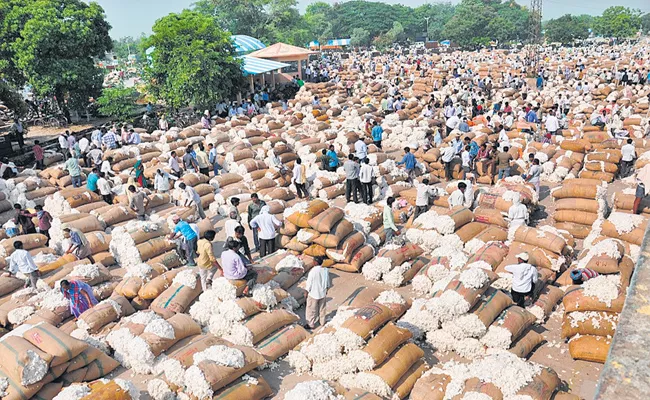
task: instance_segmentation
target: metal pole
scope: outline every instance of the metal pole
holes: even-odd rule
[[[430,41],[429,40],[428,33],[428,29],[430,17],[425,17],[426,23],[426,42]]]

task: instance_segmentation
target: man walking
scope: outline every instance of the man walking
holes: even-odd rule
[[[326,322],[326,300],[327,292],[331,285],[328,268],[322,266],[323,257],[314,257],[315,265],[310,271],[307,278],[306,287],[308,294],[305,316],[307,324],[306,329],[313,330],[317,321],[319,321],[320,326],[324,326]]]
[[[251,196],[251,203],[247,206],[248,222],[249,226],[253,233],[253,240],[255,248],[254,251],[259,251],[260,247],[258,229],[253,229],[250,225],[252,220],[260,214],[262,207],[266,206],[265,202],[259,199],[258,193],[253,193]]]
[[[346,181],[345,194],[346,200],[349,204],[351,197],[355,203],[359,203],[358,194],[360,190],[360,183],[359,179],[360,167],[356,160],[356,156],[350,155],[348,160],[344,164],[344,169],[346,176]]]
[[[183,239],[182,247],[184,251],[185,258],[187,261],[188,266],[196,266],[195,260],[196,256],[196,250],[198,238],[197,234],[187,222],[182,220],[179,216],[175,215],[172,220],[175,226],[174,230],[170,233],[169,238],[171,240],[178,239],[182,237]]]

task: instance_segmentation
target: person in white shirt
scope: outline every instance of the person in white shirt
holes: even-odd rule
[[[251,229],[259,229],[260,251],[260,257],[264,257],[269,254],[275,252],[275,238],[277,235],[277,227],[281,227],[282,223],[272,215],[268,213],[271,209],[267,206],[263,206],[259,215],[252,219],[250,223]]]
[[[413,218],[413,222],[422,214],[426,213],[429,209],[429,201],[431,196],[435,196],[435,193],[433,189],[430,185],[429,179],[423,179],[421,184],[416,184],[416,204],[415,213]]]
[[[64,156],[64,158],[66,161],[69,155],[68,146],[68,141],[66,133],[59,135],[58,140],[60,149]]]
[[[521,203],[519,195],[515,195],[511,200],[512,204],[508,210],[509,228],[523,226],[527,225],[529,218],[529,213],[528,209],[525,205]]]
[[[356,156],[360,161],[364,160],[367,156],[368,152],[368,148],[365,142],[360,138],[355,142],[355,154]]]
[[[500,149],[503,149],[510,146],[509,139],[509,138],[506,131],[502,126],[502,128],[499,133],[498,140],[498,144],[499,142]]]
[[[621,147],[621,155],[622,153],[621,161],[620,178],[624,178],[628,176],[631,171],[633,167],[633,162],[636,156],[635,148],[633,139],[628,138],[626,144]]]
[[[183,206],[186,207],[195,207],[196,211],[201,219],[205,219],[206,217],[203,207],[201,203],[201,199],[199,195],[193,187],[188,186],[184,183],[180,183],[178,187],[184,191],[186,197]]]
[[[446,126],[447,136],[451,134],[451,132],[455,129],[457,129],[460,124],[460,120],[458,116],[456,115],[452,115],[452,116],[448,118],[445,124]]]
[[[108,157],[107,159],[103,161],[101,165],[100,172],[104,173],[105,174],[107,178],[115,174],[112,170],[111,164],[113,161],[112,157]]]
[[[156,174],[154,178],[154,189],[159,193],[168,193],[171,187],[170,183],[170,179],[173,180],[178,180],[175,176],[169,174],[162,169],[158,169]]]
[[[464,193],[467,188],[467,184],[463,182],[458,182],[458,189],[456,190],[449,196],[448,201],[450,209],[459,206],[463,206],[465,202],[465,197]]]
[[[315,328],[317,319],[322,327],[326,322],[326,307],[327,291],[331,286],[331,282],[329,276],[328,268],[322,266],[324,258],[319,256],[314,258],[315,266],[309,271],[305,288],[308,293],[305,315],[306,323],[306,328],[311,330]]]
[[[559,129],[559,123],[558,119],[552,111],[551,113],[549,113],[546,119],[545,125],[546,131],[552,135],[555,135]]]
[[[102,196],[104,201],[108,204],[113,204],[113,197],[110,182],[106,179],[106,175],[102,172],[99,172],[99,178],[97,182],[97,187],[101,196]]]
[[[514,123],[514,118],[511,112],[508,112],[504,120],[504,125],[506,129],[511,130]]]
[[[168,165],[171,171],[170,172],[178,178],[182,177],[181,176],[181,171],[179,163],[176,152],[173,150],[170,154],[169,160],[168,161]]]
[[[538,196],[540,191],[540,184],[541,168],[539,159],[534,159],[530,168],[527,174],[523,176],[524,179],[534,185],[536,189]]]
[[[302,161],[299,157],[295,162],[294,166],[292,179],[296,189],[298,197],[301,199],[306,197],[309,198],[309,194],[305,187],[307,182],[306,173],[306,166],[302,165]]]
[[[445,170],[445,177],[447,181],[451,181],[453,179],[452,170],[452,162],[456,155],[456,152],[453,146],[449,146],[441,149],[441,159],[444,164]]]
[[[471,160],[469,150],[470,152],[470,147],[468,144],[464,149],[461,154],[461,165],[462,169],[461,180],[465,180],[467,176],[467,173],[471,171]]]
[[[525,299],[527,295],[532,295],[534,285],[538,282],[538,271],[534,266],[528,263],[529,257],[528,253],[523,252],[517,255],[518,264],[509,265],[505,267],[505,270],[513,274],[511,293],[513,300],[518,306],[523,308],[525,305]]]
[[[13,243],[14,251],[9,258],[9,267],[8,272],[3,273],[3,276],[8,276],[15,275],[19,272],[28,277],[29,283],[25,285],[25,287],[30,286],[36,290],[39,273],[38,268],[29,252],[23,249],[23,244],[20,240]]]
[[[362,161],[359,174],[359,178],[361,183],[361,188],[362,200],[368,205],[372,204],[373,192],[373,188],[372,181],[374,173],[373,167],[369,165],[369,161],[367,157]]]
[[[226,236],[226,239],[230,237],[234,238],[235,236],[235,229],[239,226],[241,226],[241,222],[237,220],[238,214],[235,212],[230,211],[229,218],[226,222],[225,221],[224,228]]]
[[[91,149],[88,153],[88,159],[92,162],[92,166],[99,168],[101,167],[103,154],[102,150],[93,145],[92,144]]]
[[[467,186],[464,192],[464,207],[471,209],[473,207],[475,194],[474,189],[475,180],[474,176],[470,176],[465,182]]]

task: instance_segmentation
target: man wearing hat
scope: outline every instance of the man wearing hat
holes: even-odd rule
[[[529,253],[524,252],[517,255],[517,264],[510,265],[505,267],[505,270],[513,275],[512,281],[511,294],[514,302],[519,306],[523,308],[525,304],[525,297],[528,295],[532,295],[534,284],[536,284],[538,279],[538,273],[536,268],[532,265],[528,263],[529,259]]]

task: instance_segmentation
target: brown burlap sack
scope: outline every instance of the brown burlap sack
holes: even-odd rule
[[[152,300],[156,298],[168,288],[172,285],[174,277],[184,269],[182,268],[171,270],[153,279],[147,283],[142,286],[138,292],[138,296],[143,299],[148,300]]]
[[[174,338],[172,339],[161,337],[152,333],[146,332],[142,333],[140,336],[150,347],[152,353],[156,356],[167,350],[178,341],[190,336],[201,334],[201,328],[189,315],[180,313],[168,318],[167,321],[174,329]]]
[[[89,346],[85,343],[66,334],[57,328],[44,322],[43,324],[33,327],[24,332],[23,337],[42,351],[53,356],[50,366],[56,366],[62,364],[74,358]]]
[[[308,221],[308,225],[315,230],[322,233],[329,233],[338,222],[344,217],[345,213],[341,208],[335,207],[330,207],[324,211],[314,217]]]
[[[563,304],[567,313],[575,311],[599,311],[614,312],[618,313],[622,312],[623,307],[625,300],[625,293],[621,293],[616,299],[612,300],[610,305],[601,301],[597,297],[585,296],[581,286],[576,286],[568,289],[565,293],[563,300]]]
[[[614,313],[599,311],[591,312],[589,316],[583,320],[580,318],[572,318],[572,313],[565,313],[562,323],[561,337],[565,339],[570,338],[578,334],[583,335],[588,335],[608,337],[613,337],[618,321],[619,313]]]
[[[174,284],[168,288],[156,298],[151,304],[150,308],[158,314],[167,319],[178,313],[182,313],[186,311],[191,303],[199,296],[202,291],[202,288],[200,282],[196,282],[195,288],[183,285]]]
[[[274,392],[262,376],[257,374],[248,374],[258,381],[256,385],[249,385],[247,381],[243,380],[230,384],[215,394],[212,398],[214,400],[238,400],[242,399],[251,400],[262,400],[272,395]]]
[[[418,360],[407,370],[393,388],[392,388],[395,394],[399,399],[403,399],[407,397],[413,388],[413,387],[417,381],[429,368],[428,364],[423,360]]]
[[[212,390],[217,391],[240,377],[250,371],[266,362],[264,358],[252,348],[244,346],[232,346],[237,349],[238,349],[244,353],[245,361],[244,367],[240,368],[224,367],[226,366],[219,365],[211,361],[203,361],[198,364],[199,368],[203,373]]]
[[[503,400],[503,394],[500,389],[493,384],[488,382],[484,382],[477,378],[470,378],[465,381],[464,386],[463,393],[456,396],[454,396],[452,400],[460,400],[468,393],[479,393],[487,395],[493,400]]]
[[[447,386],[452,380],[451,376],[444,374],[425,374],[416,382],[410,394],[410,400],[444,400]]]
[[[532,381],[527,384],[517,392],[517,395],[524,396],[529,396],[534,399],[550,400],[553,394],[557,389],[561,382],[556,372],[552,369],[548,367],[544,367],[539,374],[534,377]]]
[[[366,340],[370,335],[381,327],[393,317],[393,313],[389,307],[376,303],[371,303],[356,310],[355,314],[344,322],[341,326],[342,328],[346,328]]]
[[[258,351],[267,361],[272,362],[283,356],[309,337],[309,334],[305,329],[298,325],[289,325],[269,335],[255,346]]]
[[[471,255],[468,260],[468,264],[470,264],[479,261],[483,261],[495,268],[500,264],[507,255],[509,250],[508,246],[501,242],[490,242],[481,247],[475,254]]]
[[[367,345],[362,350],[370,355],[370,356],[374,361],[375,366],[379,365],[396,349],[411,338],[412,336],[411,332],[407,329],[397,327],[394,323],[388,322],[373,338],[369,340]]]
[[[411,367],[414,364],[424,356],[423,350],[413,343],[407,343],[395,352],[380,366],[369,373],[377,376],[383,380],[388,386],[392,388],[396,386],[402,376],[404,376]]]
[[[534,348],[535,348],[545,340],[542,335],[532,330],[529,330],[521,336],[511,347],[508,351],[516,355],[521,358],[527,358]]]
[[[47,371],[43,371],[43,373],[36,376],[32,371],[27,370],[27,366],[31,359],[30,353],[34,353],[48,365],[53,356],[43,352],[31,343],[20,336],[6,336],[0,343],[0,358],[2,361],[2,368],[7,374],[11,375],[14,379],[22,384],[28,385],[32,385],[43,379]]]
[[[270,312],[260,313],[254,316],[244,323],[244,325],[252,334],[252,338],[253,344],[257,344],[263,339],[275,331],[289,324],[296,322],[299,318],[298,316],[284,309],[277,309]]]

